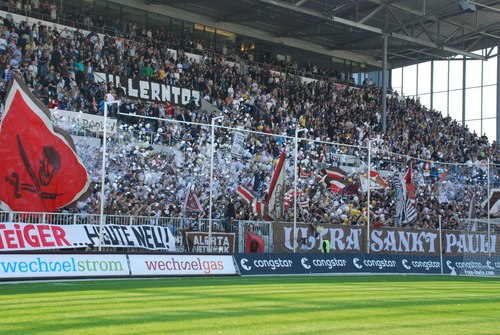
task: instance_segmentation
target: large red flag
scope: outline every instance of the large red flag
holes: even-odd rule
[[[12,76],[5,102],[5,110],[0,127],[0,207],[5,210],[40,212],[51,212],[68,205],[77,200],[86,193],[90,183],[90,179],[84,166],[76,154],[71,137],[60,129],[52,126],[49,109],[35,98],[21,80],[16,76]]]
[[[264,253],[265,247],[265,243],[262,237],[252,232],[247,232],[246,236],[245,251],[247,253]]]

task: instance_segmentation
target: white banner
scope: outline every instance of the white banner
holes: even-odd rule
[[[189,275],[232,275],[236,274],[236,270],[234,264],[232,255],[129,255],[130,266],[132,276],[166,276]]]
[[[84,248],[90,244],[95,247],[99,247],[100,225],[62,225],[40,224],[14,223],[0,223],[0,251],[37,250],[57,249],[80,248]],[[153,250],[160,250],[175,251],[175,239],[168,227],[148,225],[103,225],[103,247],[120,247],[141,248]]]
[[[234,132],[233,135],[233,140],[231,149],[231,153],[233,156],[240,157],[242,156],[245,149],[246,139],[247,141],[247,136],[245,133],[239,132]]]
[[[68,127],[75,125],[78,125],[82,128],[94,132],[103,132],[104,128],[104,117],[102,116],[85,113],[75,112],[71,111],[59,110],[51,109],[51,119],[55,125],[59,126],[65,129]],[[112,118],[108,117],[106,121],[107,129],[108,134],[115,134],[117,127],[117,119]]]
[[[31,278],[35,279],[39,278],[56,277],[83,277],[90,276],[94,277],[111,276],[129,276],[129,269],[126,255],[104,254],[106,255],[95,254],[0,254],[0,279],[17,278]]]

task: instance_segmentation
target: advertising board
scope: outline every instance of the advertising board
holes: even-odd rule
[[[117,277],[129,275],[129,269],[126,255],[102,254],[92,254],[0,254],[0,279],[35,279],[65,277]]]
[[[131,272],[132,276],[177,276],[222,275],[236,275],[236,269],[231,255],[176,255],[172,254],[166,255],[143,255],[135,254],[129,256]]]
[[[435,256],[420,256],[365,254],[318,254],[314,253],[306,254],[236,254],[235,259],[241,275],[261,275],[284,274],[290,275],[297,274],[334,274],[357,273],[383,273],[406,274],[441,274],[441,265],[439,257]]]

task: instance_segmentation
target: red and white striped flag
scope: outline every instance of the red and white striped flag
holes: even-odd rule
[[[378,185],[383,188],[389,187],[388,186],[388,184],[386,180],[382,178],[378,172],[374,170],[370,170],[370,179]]]
[[[303,199],[299,201],[299,204],[298,204],[300,208],[307,208],[309,205],[309,198],[305,199]]]
[[[341,182],[336,180],[332,180],[330,183],[330,189],[333,193],[337,193],[344,189],[346,185],[345,184]]]
[[[328,179],[343,179],[346,177],[347,173],[343,170],[341,168],[335,167],[328,167],[330,168],[325,168],[324,171],[327,176]]]
[[[300,173],[299,174],[300,178],[308,178],[312,176],[313,175],[313,171],[311,170],[308,171],[303,169],[300,169]]]
[[[254,199],[252,203],[252,208],[253,212],[262,216],[265,216],[266,212],[267,212],[266,207],[267,206],[260,201],[256,199]]]
[[[244,186],[240,185],[241,186],[238,186],[236,190],[236,194],[240,196],[243,201],[249,206],[256,197],[254,193]]]
[[[336,180],[343,180],[347,176],[347,172],[337,167],[331,167],[327,168],[321,169],[320,174],[316,176],[316,182],[322,186],[327,188],[331,181]]]
[[[285,197],[284,202],[285,208],[289,208],[290,204],[293,202],[294,196],[294,190],[292,189],[285,193]],[[300,197],[302,194],[302,192],[298,191],[297,193],[297,197]]]

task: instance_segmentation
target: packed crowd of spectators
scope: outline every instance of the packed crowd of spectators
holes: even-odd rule
[[[321,168],[343,164],[339,157],[349,155],[366,162],[368,141],[373,140],[372,161],[377,169],[385,169],[403,173],[412,164],[418,219],[410,225],[420,227],[436,227],[439,215],[444,218],[445,228],[457,227],[459,218],[469,217],[472,211],[468,203],[474,202],[474,215],[486,217],[485,209],[480,206],[486,195],[485,159],[500,164],[500,152],[498,144],[463,127],[454,120],[421,105],[418,99],[387,95],[387,131],[381,132],[381,89],[370,85],[355,87],[349,85],[349,76],[333,70],[323,70],[309,64],[303,66],[293,65],[303,76],[311,73],[326,76],[307,84],[299,76],[273,71],[271,64],[260,64],[227,52],[207,53],[202,41],[193,41],[189,44],[204,55],[198,62],[188,55],[171,34],[164,29],[152,31],[133,23],[114,22],[120,37],[68,29],[60,30],[38,23],[16,22],[7,15],[0,26],[0,72],[3,82],[0,93],[3,102],[6,86],[12,75],[22,76],[35,95],[51,108],[102,115],[104,100],[121,99],[120,111],[128,116],[113,112],[120,120],[124,133],[109,141],[106,183],[106,212],[116,214],[208,218],[209,188],[213,189],[213,218],[230,221],[265,219],[233,193],[239,184],[251,189],[261,200],[265,198],[278,157],[287,148],[287,189],[293,189],[294,136],[296,128],[309,130],[301,133],[298,143],[298,164],[301,172],[298,184],[300,206],[297,221],[366,225],[368,207],[372,214],[372,224],[394,225],[393,216],[395,204],[390,177],[388,188],[372,190],[370,205],[365,193],[340,194],[317,181]],[[218,110],[209,113],[195,100],[183,107],[161,102],[151,102],[128,97],[121,88],[94,80],[94,71],[159,82],[199,91],[204,100]],[[94,181],[100,184],[100,149],[82,143],[78,150]],[[97,186],[93,195],[70,210],[91,213],[99,213],[100,190]],[[210,185],[211,119],[217,115],[225,116],[215,133],[214,182]],[[236,128],[246,133],[246,143],[237,158],[231,154],[233,131],[227,128]],[[199,198],[203,211],[187,212],[184,203],[188,188]],[[166,148],[159,149],[122,135],[135,130]],[[347,184],[359,182],[360,170],[350,170],[343,181]],[[293,221],[293,205],[285,211],[283,221]],[[498,165],[489,173],[492,182],[498,182]],[[84,15],[82,19],[89,25],[100,25],[99,21]],[[166,121],[150,120],[149,115]],[[188,122],[173,123],[169,120]]]

